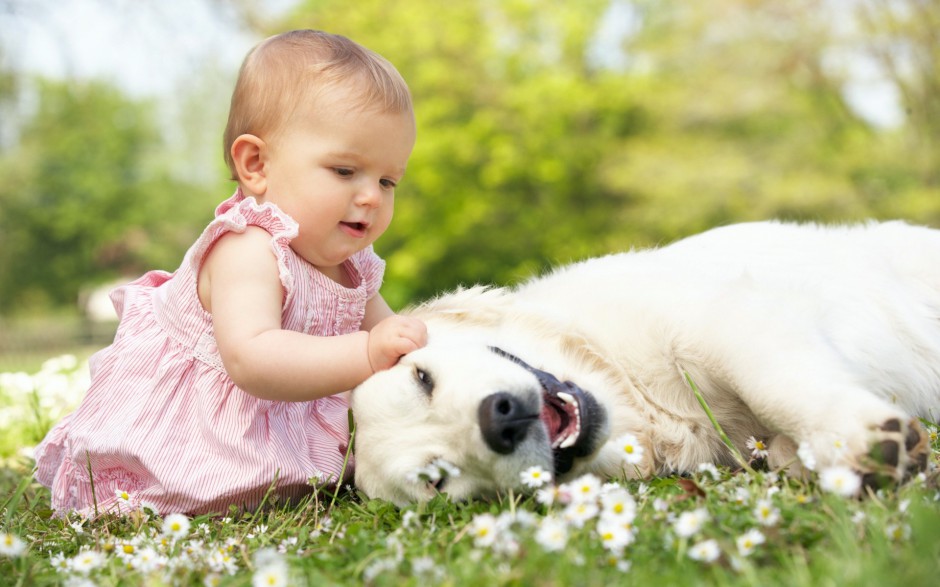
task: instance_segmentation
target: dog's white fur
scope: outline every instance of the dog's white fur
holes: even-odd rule
[[[513,289],[471,288],[452,292],[411,311],[429,325],[429,346],[405,356],[395,368],[375,374],[351,394],[356,422],[356,484],[369,495],[401,503],[431,498],[437,489],[414,477],[414,471],[439,457],[459,467],[461,475],[448,479],[443,490],[457,499],[520,486],[520,472],[533,464],[551,470],[551,455],[541,423],[512,454],[497,454],[486,445],[476,418],[481,399],[499,391],[531,399],[541,393],[535,374],[489,349],[495,346],[592,393],[609,415],[602,438],[612,440],[630,432],[645,448],[641,464],[625,467],[618,445],[602,442],[591,456],[576,461],[566,479],[588,471],[604,476],[644,476],[693,470],[701,463],[734,463],[689,385],[687,376],[695,383],[723,429],[743,454],[749,436],[770,442],[769,466],[800,472],[796,451],[801,442],[810,447],[819,468],[844,462],[865,473],[876,467],[867,456],[871,448],[886,440],[899,446],[898,462],[888,472],[899,479],[916,452],[925,450],[914,417],[935,418],[940,414],[940,231],[895,222],[851,227],[758,223],[724,226],[662,248],[607,256],[567,266]],[[884,424],[899,420],[900,431]]]

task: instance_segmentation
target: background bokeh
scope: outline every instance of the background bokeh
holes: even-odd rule
[[[212,20],[224,21],[244,48],[268,35],[290,28],[319,28],[346,35],[388,57],[407,79],[415,96],[419,140],[398,195],[394,224],[375,248],[389,261],[383,294],[398,309],[461,283],[511,284],[560,263],[617,250],[660,244],[716,225],[767,218],[837,222],[893,217],[940,226],[940,4],[934,0],[457,0],[282,0],[275,10],[244,0],[207,0],[200,4]],[[174,269],[219,202],[231,193],[221,156],[221,135],[237,62],[200,57],[164,92],[142,96],[111,77],[76,71],[48,75],[24,69],[16,27],[41,27],[58,5],[52,0],[0,0],[0,185],[0,356],[26,345],[71,344],[94,333],[80,315],[80,303],[95,286],[132,277],[152,268]],[[87,0],[88,8],[130,23],[160,59],[190,59],[180,48],[195,32],[186,19],[156,20],[160,3]]]

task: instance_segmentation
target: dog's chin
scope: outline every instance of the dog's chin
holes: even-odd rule
[[[543,397],[541,419],[546,430],[553,457],[553,476],[556,480],[564,478],[574,470],[576,462],[590,460],[603,444],[608,434],[607,414],[605,409],[599,404],[592,394],[569,381],[562,383],[552,377],[541,381],[543,388]]]

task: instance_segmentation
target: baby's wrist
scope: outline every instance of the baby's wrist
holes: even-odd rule
[[[372,335],[371,331],[364,331],[365,337],[365,354],[370,373],[371,374],[377,373],[372,359],[371,352]]]

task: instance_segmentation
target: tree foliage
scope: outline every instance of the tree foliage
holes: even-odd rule
[[[364,0],[351,12],[342,1],[316,0],[303,3],[279,28],[312,26],[348,35],[387,56],[399,67],[414,91],[419,124],[418,144],[397,207],[394,225],[376,247],[390,260],[386,294],[396,303],[423,298],[458,283],[487,282],[508,283],[558,263],[635,246],[657,244],[719,224],[752,219],[844,220],[901,217],[920,222],[940,222],[936,158],[926,163],[910,141],[912,130],[878,131],[848,107],[844,93],[845,73],[828,65],[833,51],[843,47],[828,14],[814,0],[712,0],[692,3],[675,0],[533,2],[528,0],[455,2]],[[623,30],[620,61],[597,61],[592,45],[612,5],[626,10],[638,26]],[[934,37],[897,31],[891,33],[921,47]],[[935,53],[931,75],[938,79]]]
[[[318,28],[346,35],[383,54],[399,68],[413,90],[418,120],[418,143],[398,195],[395,221],[376,246],[389,263],[383,294],[397,308],[465,282],[511,283],[556,264],[611,251],[663,243],[713,226],[736,221],[771,218],[834,221],[900,217],[916,222],[940,225],[940,35],[940,4],[926,0],[861,0],[851,3],[820,3],[814,0],[579,0],[469,0],[445,3],[428,0],[302,0],[280,22],[264,24],[262,13],[242,8],[260,36],[291,28]],[[172,270],[225,191],[204,176],[181,179],[164,171],[168,158],[150,106],[132,102],[100,84],[45,85],[40,91],[41,109],[24,128],[21,143],[0,159],[0,289],[0,312],[22,306],[36,291],[53,303],[70,304],[79,285],[115,273],[136,273],[155,266]],[[864,56],[897,87],[906,118],[899,128],[879,128],[852,109],[846,91],[856,73],[843,55]],[[198,105],[206,89],[196,87],[179,98]],[[598,34],[613,22],[618,38]],[[199,114],[190,111],[187,124],[200,124]],[[204,124],[222,125],[214,116],[201,119]]]
[[[190,210],[185,196],[180,202],[180,186],[150,166],[161,145],[148,105],[131,101],[108,84],[49,83],[40,84],[38,109],[33,119],[23,126],[16,153],[0,161],[0,174],[6,179],[0,186],[0,309],[5,310],[76,304],[81,287],[106,278],[134,274],[178,258],[180,245],[197,234],[176,213]]]

